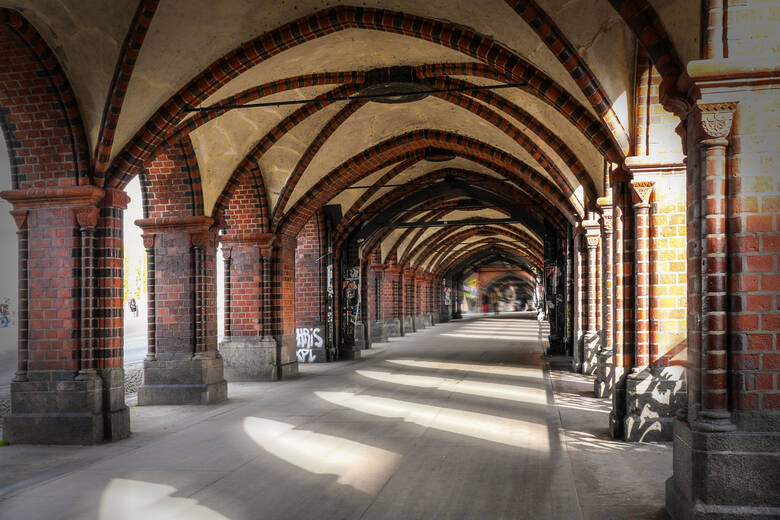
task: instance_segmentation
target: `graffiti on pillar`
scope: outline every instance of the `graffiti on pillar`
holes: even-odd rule
[[[314,350],[323,348],[323,341],[319,327],[296,327],[296,334],[297,358],[299,362],[306,362],[311,363],[317,361],[317,355]]]
[[[7,300],[0,304],[0,328],[6,328],[10,325],[11,321],[9,310],[9,306]]]
[[[345,316],[344,325],[344,339],[347,344],[354,344],[355,336],[355,327],[357,319],[359,300],[359,265],[349,269],[345,274],[342,285],[342,291],[343,307]]]
[[[449,287],[445,287],[443,293],[443,300],[445,305],[450,305],[451,301],[451,290]]]

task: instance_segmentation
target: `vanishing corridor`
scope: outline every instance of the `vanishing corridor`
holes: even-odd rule
[[[541,356],[547,331],[526,313],[500,316],[465,318],[376,345],[363,360],[301,366],[301,377],[279,383],[230,383],[230,400],[218,405],[131,407],[133,435],[124,441],[93,447],[38,447],[15,445],[0,448],[0,519],[22,518],[119,520],[125,518],[237,519],[343,519],[662,518],[664,479],[671,474],[671,445],[609,442],[606,427],[609,402],[593,397],[590,377],[548,369]]]

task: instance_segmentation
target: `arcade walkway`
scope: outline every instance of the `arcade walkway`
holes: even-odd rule
[[[216,406],[132,407],[133,436],[125,441],[94,447],[7,446],[0,448],[0,518],[93,519],[156,518],[217,519],[416,519],[583,518],[616,519],[663,518],[663,480],[671,474],[671,444],[620,443],[606,440],[608,402],[592,398],[592,381],[581,375],[547,370],[541,358],[541,335],[536,320],[520,315],[503,315],[499,318],[483,317],[444,324],[375,347],[363,361],[302,366],[300,379],[274,383],[230,384],[230,401]]]

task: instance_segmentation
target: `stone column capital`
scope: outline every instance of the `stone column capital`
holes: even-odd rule
[[[731,131],[733,121],[733,117],[737,107],[738,102],[720,102],[718,103],[697,103],[695,107],[694,114],[697,119],[699,135],[699,139],[704,142],[715,141],[710,144],[721,144],[725,146],[727,142],[726,140]]]
[[[638,203],[649,204],[652,193],[654,188],[655,182],[651,180],[634,180],[630,182],[634,202]]]
[[[601,230],[601,226],[599,222],[595,220],[587,220],[582,222],[582,226],[585,231],[585,235],[587,242],[587,246],[594,249],[598,247],[600,239]]]

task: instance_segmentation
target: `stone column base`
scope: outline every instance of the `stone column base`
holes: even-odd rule
[[[224,377],[228,382],[249,381],[271,381],[278,380],[277,351],[277,343],[272,337],[231,337],[219,343],[219,351],[224,363]],[[324,349],[320,349],[324,358]]]
[[[610,350],[600,350],[597,355],[597,365],[595,373],[594,390],[595,397],[600,398],[607,398],[612,397],[614,389],[614,375],[613,352]]]
[[[423,314],[420,314],[413,316],[413,321],[415,331],[424,329],[426,327],[425,322],[425,318]]]
[[[600,334],[597,332],[589,332],[585,334],[584,339],[582,367],[582,374],[592,375],[596,373],[598,362],[597,357],[601,342]]]
[[[385,320],[385,329],[387,337],[401,337],[401,325],[400,321],[396,318],[390,318]]]
[[[124,368],[115,368],[111,369],[98,370],[97,374],[101,377],[103,388],[104,440],[111,442],[127,438],[130,434],[130,418],[129,409],[125,403],[125,375]]]
[[[371,323],[371,341],[379,343],[387,342],[388,336],[387,326],[385,321],[376,321]]]
[[[624,421],[626,414],[626,382],[625,367],[613,367],[614,379],[612,398],[612,409],[609,415],[609,428],[611,439],[624,439]]]
[[[447,309],[445,309],[439,312],[439,321],[442,323],[446,323],[450,321],[450,311]]]
[[[411,316],[403,316],[401,320],[402,331],[402,335],[406,335],[406,334],[414,332],[413,321]]]
[[[428,314],[428,315],[430,319],[430,325],[432,326],[436,325],[439,321],[439,313],[434,311]]]
[[[103,384],[101,378],[94,373],[80,380],[36,381],[11,382],[11,413],[5,417],[3,435],[5,440],[12,444],[93,444],[105,441],[105,424],[108,419],[103,412]],[[129,426],[129,420],[125,423]]]
[[[777,455],[780,451],[780,432],[705,432],[692,430],[687,422],[676,419],[673,426],[674,454],[674,475],[666,481],[666,504],[668,512],[674,520],[692,520],[761,519],[780,518],[780,494],[777,487],[780,480],[780,465],[777,461]]]
[[[222,358],[215,352],[207,352],[194,355],[187,353],[159,354],[155,360],[144,360],[144,382],[138,392],[138,405],[189,404],[212,404],[227,400],[227,383],[224,378]]]
[[[684,377],[684,367],[667,367],[660,371],[645,369],[637,372],[633,371],[626,376],[626,416],[624,420],[624,440],[633,442],[644,441],[668,441],[672,439],[672,431],[674,415],[677,410],[683,407],[687,398]]]

